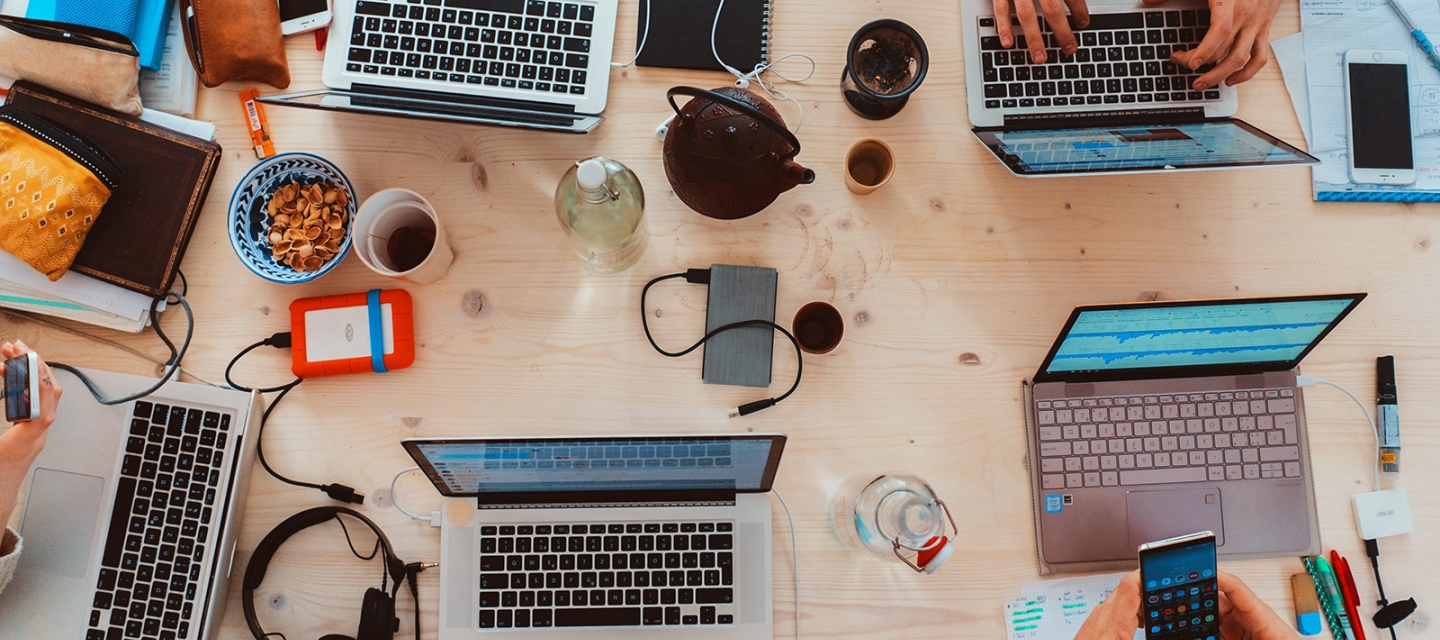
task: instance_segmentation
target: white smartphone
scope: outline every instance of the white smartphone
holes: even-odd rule
[[[282,34],[288,36],[327,27],[331,23],[332,15],[330,8],[329,0],[278,0],[281,23]]]
[[[1356,183],[1401,185],[1414,183],[1416,179],[1412,141],[1408,55],[1403,51],[1352,49],[1345,53],[1345,79],[1349,150],[1349,168],[1351,179]]]

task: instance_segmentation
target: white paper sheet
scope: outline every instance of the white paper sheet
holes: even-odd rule
[[[44,276],[19,259],[0,250],[0,279],[23,288],[43,293],[50,297],[65,300],[129,319],[143,319],[148,313],[152,299],[146,295],[116,286],[74,271],[68,272],[56,282],[51,282]]]
[[[1302,32],[1304,36],[1305,79],[1311,111],[1310,152],[1323,161],[1311,170],[1315,191],[1399,192],[1412,191],[1440,192],[1440,74],[1417,45],[1396,12],[1384,0],[1301,0]],[[1407,50],[1417,179],[1413,186],[1358,185],[1351,182],[1348,173],[1348,127],[1346,122],[1343,65],[1344,53],[1351,49]],[[1422,29],[1433,36],[1440,34],[1440,4],[1433,0],[1399,0]]]
[[[1112,573],[1080,577],[1030,582],[1022,586],[1021,593],[1009,599],[1004,606],[1008,640],[1073,640],[1092,610],[1106,599],[1126,573]],[[1144,640],[1144,629],[1136,629],[1135,640]]]

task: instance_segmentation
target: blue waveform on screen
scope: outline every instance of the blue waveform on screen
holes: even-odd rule
[[[1073,370],[1197,365],[1287,360],[1298,356],[1330,323],[1324,322],[1274,324],[1124,330],[1100,332],[1083,330],[1069,334],[1051,364],[1057,370]]]
[[[1209,362],[1248,362],[1277,359],[1288,359],[1288,357],[1275,358],[1271,352],[1295,352],[1309,345],[1306,343],[1227,347],[1115,352],[1091,352],[1066,355],[1056,355],[1053,361],[1076,360],[1097,360],[1106,365],[1129,359],[1138,361],[1150,358],[1182,358],[1190,356]],[[1245,357],[1227,358],[1223,356],[1249,354]]]
[[[1088,333],[1082,332],[1071,332],[1067,338],[1114,338],[1121,344],[1137,339],[1175,335],[1193,336],[1203,340],[1203,336],[1221,336],[1231,334],[1254,334],[1269,330],[1322,329],[1329,325],[1328,321],[1311,323],[1244,325],[1221,327],[1167,329],[1151,329],[1135,331],[1117,331]]]

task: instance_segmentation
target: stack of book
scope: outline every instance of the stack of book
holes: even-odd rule
[[[170,290],[217,168],[221,149],[214,141],[214,125],[146,109],[140,119],[109,112],[30,83],[18,82],[11,89],[6,103],[74,130],[107,152],[125,174],[107,202],[70,270],[55,283],[15,257],[0,251],[0,306],[58,317],[138,333],[151,321],[150,304]]]

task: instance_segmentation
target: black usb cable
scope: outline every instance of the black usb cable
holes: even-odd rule
[[[709,285],[710,281],[710,269],[690,269],[685,272],[660,276],[648,282],[642,290],[641,301],[642,326],[648,341],[657,352],[667,357],[678,358],[693,352],[715,336],[726,331],[745,327],[756,326],[769,327],[785,336],[794,346],[797,358],[797,368],[795,378],[790,388],[781,395],[741,405],[728,413],[731,418],[745,416],[774,406],[792,395],[798,387],[803,373],[803,364],[802,351],[798,340],[785,328],[771,321],[763,320],[751,320],[732,323],[714,329],[688,348],[675,352],[666,351],[657,344],[648,327],[648,315],[646,311],[646,298],[651,287],[660,282],[671,279],[684,278],[688,283]]]
[[[289,383],[278,386],[254,389],[235,383],[231,376],[231,371],[241,358],[260,347],[269,346],[279,349],[286,349],[292,347],[292,333],[282,332],[248,346],[232,359],[225,370],[225,380],[231,387],[242,391],[264,393],[279,392],[264,412],[256,438],[257,457],[265,471],[276,479],[289,485],[319,490],[334,500],[354,504],[363,504],[366,497],[347,485],[335,483],[325,485],[295,480],[276,472],[268,463],[263,450],[263,435],[265,427],[271,414],[290,391],[302,383],[303,379],[298,377]]]

